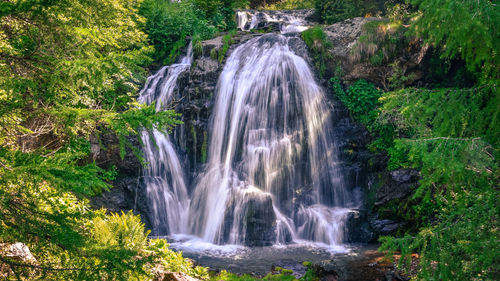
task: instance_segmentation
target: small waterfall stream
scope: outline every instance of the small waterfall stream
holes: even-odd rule
[[[147,196],[152,212],[150,217],[153,234],[182,233],[186,232],[187,211],[189,204],[189,200],[185,181],[184,172],[172,143],[168,135],[157,130],[151,132],[143,131],[141,136],[144,147],[144,159],[148,164],[143,173],[142,182],[146,187]],[[147,79],[145,86],[140,93],[138,101],[144,104],[155,104],[156,112],[167,109],[172,100],[177,80],[182,73],[189,70],[193,59],[192,46],[190,42],[185,58],[181,59],[180,63],[162,67],[158,72]]]
[[[271,15],[238,11],[238,25],[241,30],[248,30],[257,26],[263,16],[267,22],[279,22],[281,34],[270,33],[251,39],[237,47],[228,58],[218,81],[214,95],[215,103],[209,126],[208,161],[190,186],[186,186],[185,172],[169,136],[156,130],[142,133],[145,159],[148,164],[143,173],[142,182],[145,186],[151,210],[150,218],[154,235],[196,236],[206,243],[224,245],[229,244],[255,246],[310,242],[331,246],[337,246],[343,244],[344,224],[351,207],[357,203],[346,186],[342,174],[333,130],[334,126],[324,92],[315,80],[313,72],[303,58],[294,53],[289,43],[292,39],[297,40],[297,35],[286,34],[299,32],[305,29],[305,19],[291,16]],[[184,72],[189,70],[192,62],[192,49],[190,44],[187,54],[180,63],[164,67],[148,79],[144,88],[140,93],[139,102],[147,104],[155,103],[157,111],[166,110],[174,97],[178,77]]]

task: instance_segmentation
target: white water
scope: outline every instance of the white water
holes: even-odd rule
[[[296,16],[283,13],[276,11],[272,14],[256,11],[237,11],[237,19],[238,29],[244,31],[248,31],[257,28],[260,23],[279,23],[281,33],[294,33],[301,32],[309,28],[308,24],[305,19],[305,16]]]
[[[240,45],[229,57],[217,85],[215,106],[210,127],[211,132],[206,169],[199,177],[191,200],[189,231],[205,241],[217,244],[247,244],[252,231],[266,231],[269,227],[275,232],[270,235],[276,244],[305,240],[333,246],[343,242],[344,221],[349,211],[346,207],[350,202],[337,161],[337,153],[331,130],[333,126],[323,90],[315,81],[313,74],[305,61],[294,53],[288,45],[288,37],[275,34],[267,34]],[[258,230],[247,228],[256,213],[265,213],[264,219],[273,219],[271,228],[264,221]]]
[[[170,140],[168,135],[155,129],[153,132],[142,131],[142,141],[144,145],[144,159],[148,164],[143,172],[142,181],[146,188],[147,197],[151,211],[150,218],[154,234],[173,233],[185,233],[188,213],[189,200],[185,182],[184,173],[174,147]],[[177,80],[182,73],[189,70],[192,62],[192,47],[190,42],[188,49],[187,55],[181,59],[180,63],[169,66],[165,66],[156,73],[148,78],[145,87],[141,90],[138,102],[145,104],[151,104],[155,102],[156,111],[168,109],[173,98]]]
[[[145,159],[149,164],[143,173],[142,181],[146,188],[153,234],[173,236],[177,249],[206,251],[223,255],[242,251],[242,245],[283,245],[294,242],[303,245],[313,244],[326,247],[334,252],[345,251],[343,245],[344,223],[353,203],[352,196],[345,186],[335,144],[332,121],[323,90],[316,82],[313,74],[306,62],[289,48],[290,35],[266,34],[238,46],[227,60],[215,92],[215,105],[209,126],[208,162],[190,189],[192,194],[188,193],[183,169],[169,136],[156,130],[142,133]],[[190,45],[187,54],[180,63],[164,67],[148,79],[138,101],[149,105],[155,101],[157,111],[169,109],[175,97],[177,80],[181,74],[189,70],[192,62],[192,49]],[[268,22],[280,22],[281,33],[294,33],[305,29],[305,19],[273,14],[238,12],[238,25],[243,31],[255,28],[263,19]]]

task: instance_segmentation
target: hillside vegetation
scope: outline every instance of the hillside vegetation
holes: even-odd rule
[[[403,270],[410,270],[412,253],[420,254],[417,280],[498,280],[499,253],[499,207],[500,105],[499,72],[500,28],[500,7],[492,1],[451,1],[416,0],[405,2],[385,2],[387,20],[371,21],[365,24],[361,37],[351,55],[352,60],[375,66],[387,66],[384,74],[372,81],[359,80],[350,85],[342,84],[342,69],[329,70],[327,66],[336,65],[328,53],[329,43],[320,26],[306,31],[302,36],[313,52],[316,64],[323,78],[330,77],[330,85],[334,93],[349,110],[354,119],[366,126],[374,138],[369,148],[374,152],[388,157],[387,170],[415,169],[420,172],[419,186],[408,200],[397,200],[377,209],[382,217],[405,221],[406,225],[397,237],[381,237],[382,249],[403,254],[399,264]],[[404,64],[400,54],[419,41],[430,46],[430,62],[423,77],[418,80],[400,66]],[[361,16],[356,1],[328,1],[315,1],[322,8],[317,10],[325,22],[330,23],[354,16]]]

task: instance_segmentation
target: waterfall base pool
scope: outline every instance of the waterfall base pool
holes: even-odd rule
[[[248,247],[236,245],[216,245],[202,241],[191,236],[181,235],[166,237],[174,251],[182,251],[184,257],[194,260],[196,264],[207,267],[215,271],[225,270],[238,274],[250,274],[254,276],[262,277],[273,271],[274,266],[293,270],[295,275],[300,278],[308,269],[302,263],[307,261],[315,264],[319,264],[326,269],[335,271],[340,276],[339,280],[383,280],[387,265],[382,265],[377,262],[383,259],[383,254],[376,251],[379,245],[375,244],[364,245],[354,244],[333,247],[307,242],[285,245],[279,245],[264,247]]]

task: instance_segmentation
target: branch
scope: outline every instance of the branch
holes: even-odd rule
[[[472,138],[462,138],[444,137],[434,137],[434,138],[416,139],[406,139],[406,141],[414,142],[425,141],[446,140],[461,141],[477,141],[481,139],[480,137]]]

